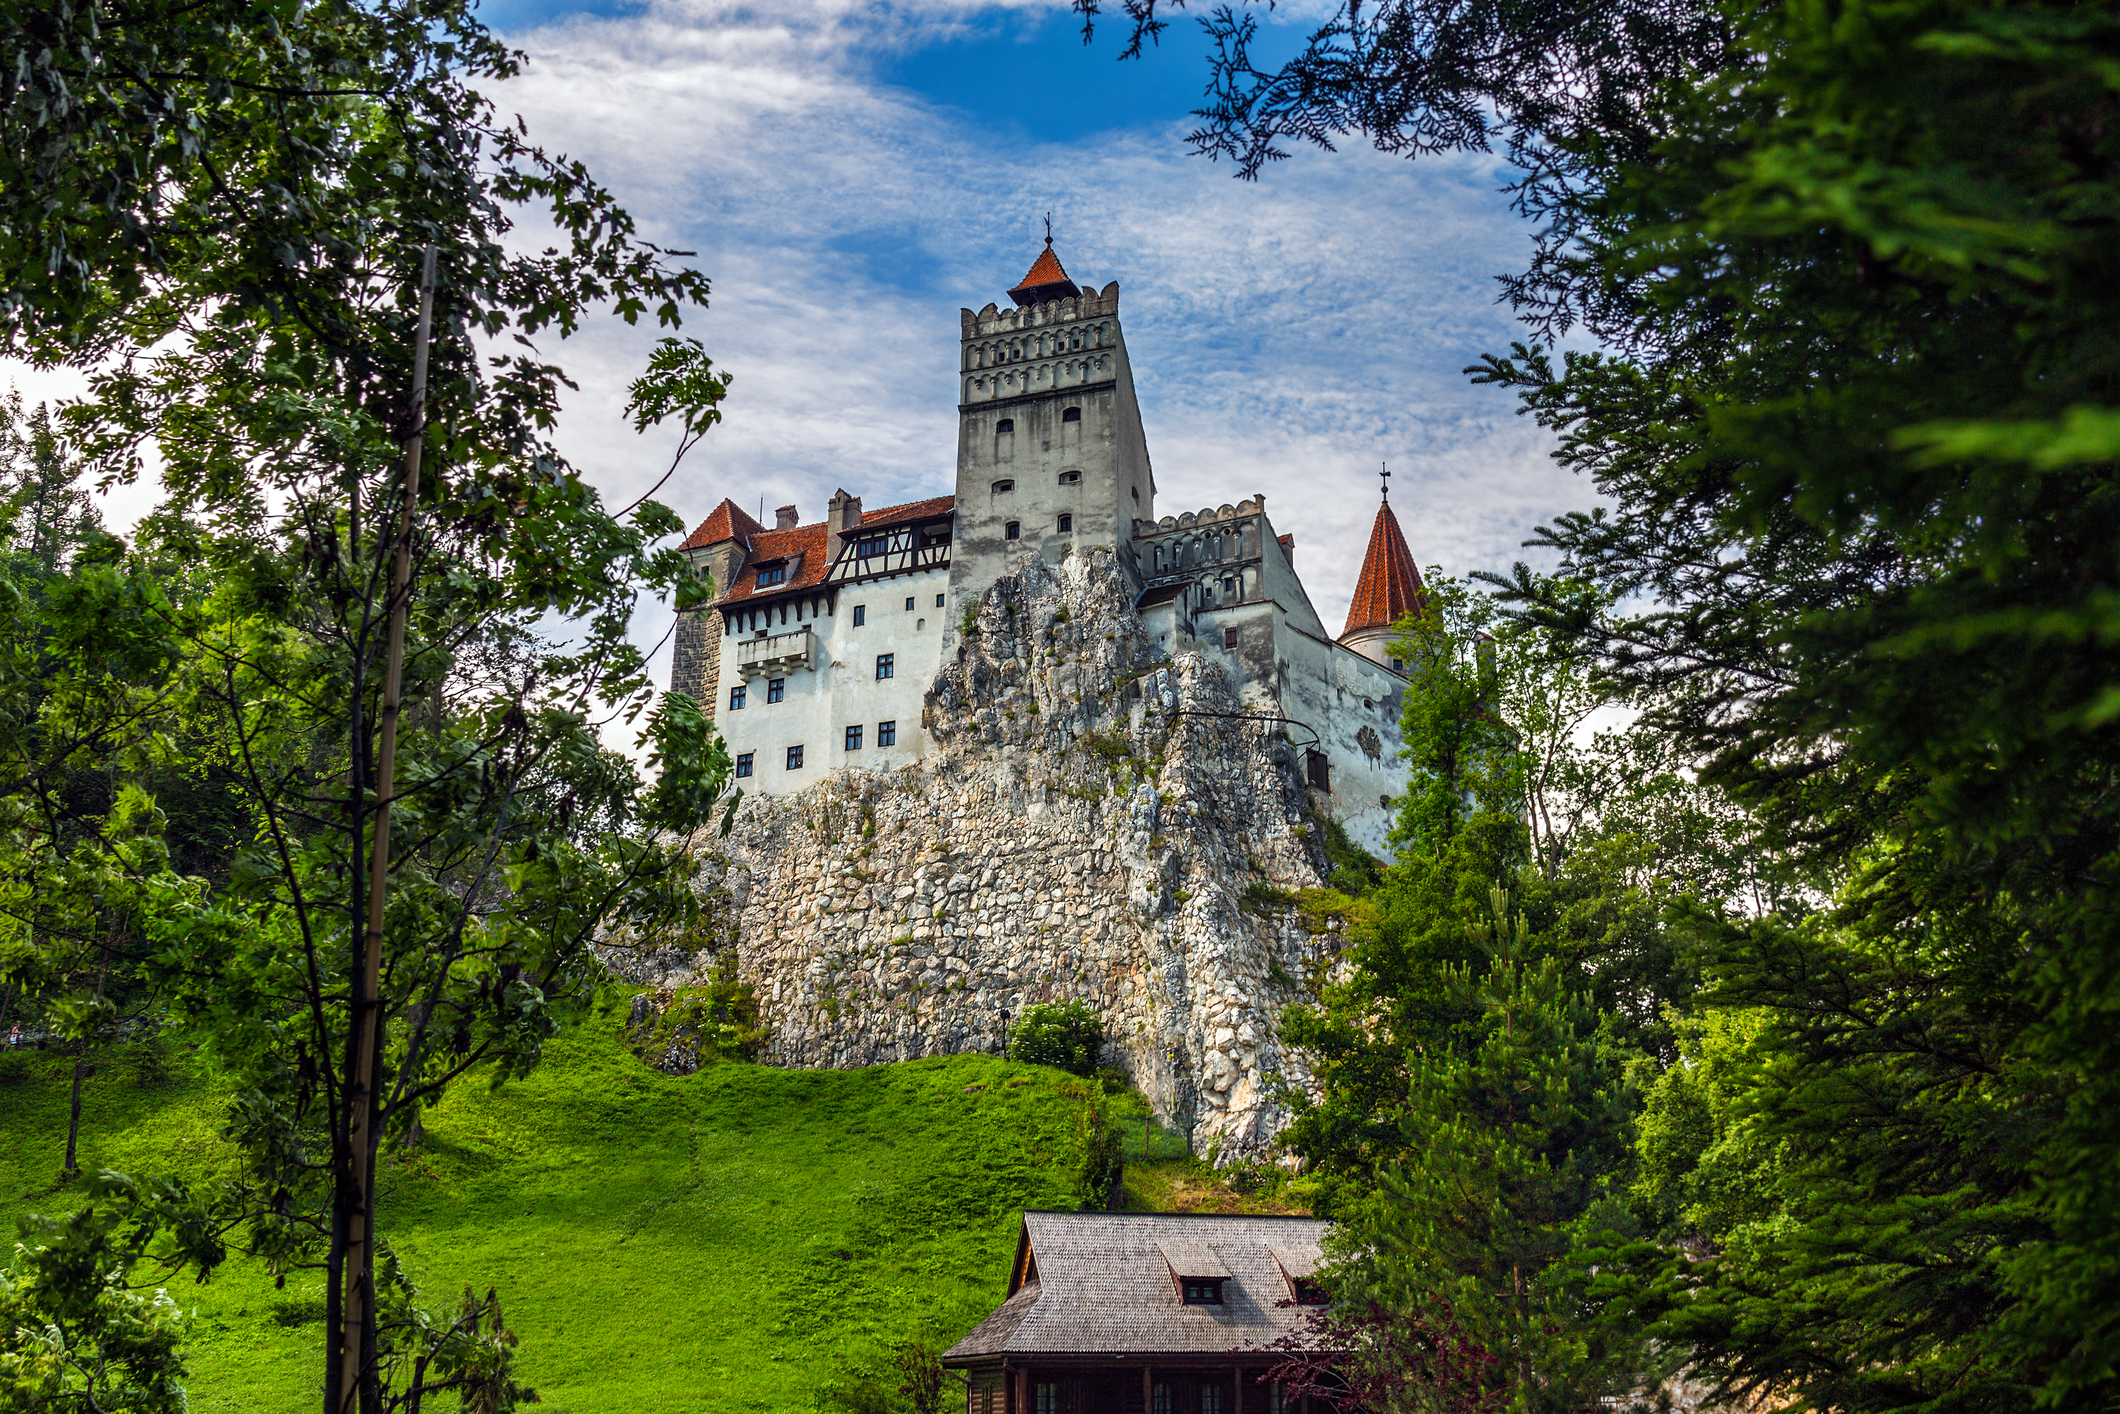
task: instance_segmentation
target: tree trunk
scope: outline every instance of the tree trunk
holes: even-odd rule
[[[73,1069],[70,1114],[63,1174],[64,1179],[72,1179],[78,1175],[77,1146],[82,1104],[83,1085],[86,1078],[94,1072],[86,1060],[87,1048],[84,1041]]]

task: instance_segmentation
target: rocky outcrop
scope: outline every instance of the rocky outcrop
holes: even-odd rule
[[[765,1060],[793,1066],[849,1066],[1000,1046],[1005,1019],[1034,1002],[1080,997],[1105,1017],[1109,1062],[1125,1067],[1167,1120],[1191,1130],[1197,1152],[1256,1153],[1285,1121],[1276,1082],[1304,1083],[1299,1062],[1278,1044],[1274,1020],[1325,947],[1282,902],[1286,891],[1320,884],[1323,860],[1307,792],[1279,725],[1240,705],[1217,665],[1195,655],[1157,661],[1106,552],[1047,566],[1032,557],[985,592],[926,696],[925,726],[938,746],[916,766],[889,773],[847,772],[794,795],[745,802],[729,837],[699,839],[721,915],[713,943],[692,956],[634,961],[634,975],[666,988],[725,969],[733,947],[737,975],[755,988],[767,1032]]]

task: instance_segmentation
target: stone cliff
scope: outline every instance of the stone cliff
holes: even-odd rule
[[[888,773],[847,771],[793,795],[746,800],[729,837],[698,840],[721,913],[715,945],[697,953],[621,963],[633,978],[675,988],[728,967],[756,990],[767,1032],[765,1060],[791,1066],[849,1066],[999,1046],[1003,1019],[1030,1003],[1079,997],[1105,1017],[1108,1063],[1125,1067],[1167,1120],[1191,1131],[1196,1152],[1255,1153],[1285,1121],[1274,1082],[1305,1077],[1276,1039],[1275,1019],[1324,948],[1286,905],[1286,891],[1321,885],[1324,859],[1310,800],[1281,723],[1239,703],[1218,665],[1196,654],[1158,661],[1107,551],[1046,565],[1033,556],[994,584],[958,628],[925,700],[925,723],[939,747],[915,766]]]

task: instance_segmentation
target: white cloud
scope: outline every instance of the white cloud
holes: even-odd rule
[[[1166,514],[1264,492],[1277,529],[1296,534],[1299,567],[1328,624],[1343,616],[1376,505],[1376,463],[1391,460],[1395,503],[1417,560],[1453,570],[1506,566],[1533,525],[1589,499],[1589,488],[1551,465],[1545,440],[1501,391],[1468,387],[1460,369],[1515,337],[1492,277],[1522,265],[1530,233],[1505,210],[1498,163],[1476,155],[1405,163],[1352,144],[1337,154],[1303,152],[1249,184],[1184,149],[1185,120],[1054,144],[983,128],[960,112],[877,81],[881,58],[967,31],[999,8],[983,0],[794,0],[766,7],[701,0],[654,0],[635,14],[573,20],[508,37],[530,55],[524,76],[493,92],[503,113],[523,113],[537,142],[585,161],[637,217],[644,237],[696,255],[716,288],[711,312],[687,326],[736,377],[726,419],[661,495],[694,523],[725,495],[750,508],[795,502],[812,518],[840,484],[874,504],[945,492],[954,481],[957,309],[1002,299],[1036,254],[1041,213],[1055,212],[1058,252],[1077,281],[1122,281],[1123,317]],[[666,469],[671,435],[635,436],[620,416],[626,389],[658,331],[605,321],[547,351],[582,384],[564,412],[563,445],[617,505],[632,500]],[[1023,44],[1011,59],[1025,88],[1040,83],[1046,47]],[[637,637],[652,644],[668,629],[667,611],[644,605]]]
[[[872,79],[878,51],[930,42],[990,7],[956,4],[746,6],[662,1],[631,17],[583,19],[511,37],[532,56],[525,76],[496,94],[542,141],[587,161],[641,219],[644,235],[694,250],[715,284],[714,308],[695,331],[737,379],[725,424],[663,496],[694,521],[726,494],[749,508],[797,501],[808,518],[839,484],[875,503],[946,491],[954,478],[957,309],[1000,299],[1037,252],[1037,216],[1055,211],[1059,252],[1077,281],[1122,281],[1122,309],[1166,513],[1265,492],[1277,528],[1295,533],[1307,584],[1328,622],[1343,614],[1376,504],[1377,461],[1393,462],[1396,504],[1418,560],[1462,570],[1507,565],[1534,524],[1585,500],[1589,491],[1546,459],[1546,441],[1498,390],[1470,388],[1459,370],[1514,336],[1492,278],[1521,264],[1529,234],[1504,208],[1499,164],[1481,156],[1403,162],[1354,146],[1335,154],[1304,153],[1248,184],[1183,149],[1184,123],[1044,145],[977,129],[961,115]],[[568,417],[569,451],[618,498],[661,473],[663,462],[618,425],[622,386],[653,334],[601,330],[561,357],[585,384]],[[1039,82],[1039,48],[1024,47],[1022,83]]]

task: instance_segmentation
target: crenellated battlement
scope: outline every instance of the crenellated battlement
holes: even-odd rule
[[[1155,521],[1137,519],[1133,522],[1135,538],[1140,539],[1183,530],[1211,526],[1218,523],[1257,515],[1264,510],[1264,494],[1256,494],[1251,498],[1233,505],[1225,504],[1217,508],[1207,508],[1174,516],[1165,516]]]
[[[962,337],[965,341],[1087,319],[1117,317],[1120,285],[1114,280],[1099,291],[1085,285],[1080,296],[1003,310],[993,302],[976,312],[966,308],[960,310]]]

